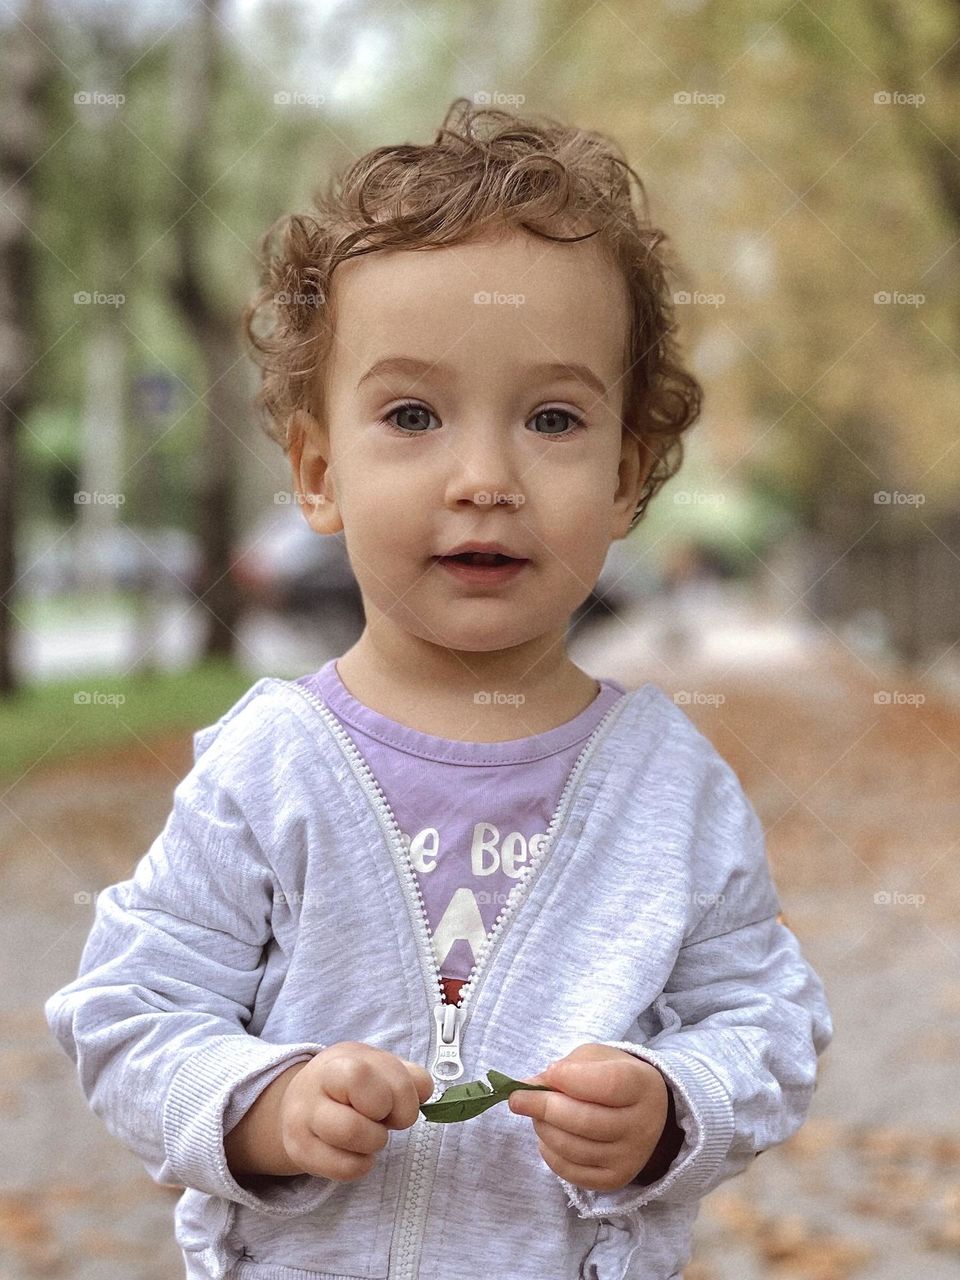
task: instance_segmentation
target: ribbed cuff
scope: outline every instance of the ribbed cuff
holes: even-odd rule
[[[717,1077],[694,1056],[677,1050],[662,1052],[628,1042],[597,1042],[628,1052],[658,1068],[669,1082],[675,1097],[676,1120],[687,1135],[669,1170],[658,1180],[644,1187],[632,1182],[619,1190],[607,1192],[584,1189],[561,1178],[571,1204],[583,1218],[625,1215],[636,1212],[649,1202],[668,1193],[672,1202],[691,1204],[699,1200],[725,1159],[734,1135],[735,1119],[730,1096]]]
[[[163,1109],[162,1123],[165,1152],[171,1171],[181,1185],[246,1206],[273,1217],[294,1217],[313,1210],[333,1192],[336,1181],[307,1174],[278,1177],[258,1195],[240,1185],[230,1172],[224,1148],[224,1118],[234,1091],[245,1087],[255,1080],[261,1087],[256,1096],[285,1070],[297,1062],[310,1059],[327,1046],[309,1043],[275,1045],[244,1033],[215,1036],[188,1056],[174,1076]]]

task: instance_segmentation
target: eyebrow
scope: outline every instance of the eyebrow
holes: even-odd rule
[[[358,391],[363,384],[374,377],[395,374],[418,375],[434,372],[440,376],[452,377],[453,371],[450,367],[439,362],[433,362],[413,357],[397,355],[383,358],[375,363],[362,375],[357,384]],[[536,362],[526,366],[522,372],[556,380],[579,381],[601,397],[607,396],[607,388],[601,379],[586,365],[579,363],[553,362]]]

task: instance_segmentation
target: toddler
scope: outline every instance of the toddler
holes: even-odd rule
[[[589,677],[565,653],[569,621],[595,585],[612,541],[626,536],[682,459],[681,435],[699,415],[701,388],[677,354],[663,232],[651,225],[639,178],[604,135],[455,100],[432,144],[380,146],[316,196],[313,212],[286,216],[264,236],[264,275],[244,325],[263,376],[259,399],[270,434],[284,447],[301,513],[319,537],[343,533],[366,613],[363,634],[347,652],[300,679],[260,678],[217,722],[194,733],[194,766],[174,790],[171,815],[128,879],[102,890],[76,978],[46,1000],[47,1022],[77,1069],[88,1105],[161,1183],[181,1188],[174,1223],[188,1278],[251,1280],[680,1280],[700,1199],[802,1125],[833,1028],[822,985],[782,918],[760,823],[733,770],[664,690]],[[433,1123],[419,1108],[492,1069],[534,1085],[460,1123]]]

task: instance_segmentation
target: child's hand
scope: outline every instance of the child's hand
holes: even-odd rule
[[[410,1128],[419,1117],[419,1105],[429,1098],[434,1088],[433,1078],[425,1068],[381,1049],[359,1042],[339,1042],[316,1054],[292,1079],[283,1096],[280,1111],[282,1142],[286,1154],[301,1172],[342,1181],[354,1181],[366,1175],[374,1165],[375,1154],[388,1143],[388,1130]]]
[[[660,1139],[668,1115],[668,1093],[664,1078],[655,1067],[621,1050],[598,1044],[583,1044],[558,1063],[524,1082],[550,1084],[556,1092],[514,1091],[507,1102],[514,1113],[531,1116],[543,1160],[555,1173],[583,1189],[611,1192],[629,1184],[648,1163]]]

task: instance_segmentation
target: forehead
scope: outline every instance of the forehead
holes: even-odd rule
[[[595,239],[563,244],[521,232],[507,232],[495,238],[425,250],[377,251],[338,265],[333,277],[334,363],[344,377],[358,378],[375,360],[398,352],[465,367],[494,363],[500,368],[535,360],[582,362],[594,367],[608,385],[621,375],[629,311],[626,282]]]

